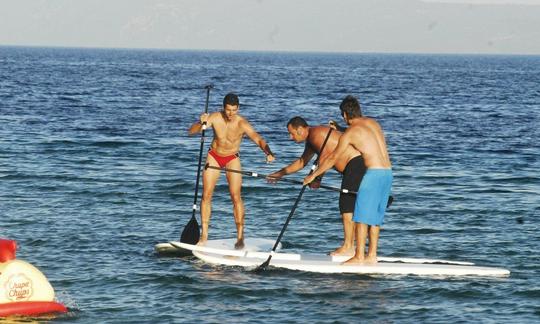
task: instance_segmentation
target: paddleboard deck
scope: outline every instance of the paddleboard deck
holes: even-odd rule
[[[244,241],[245,245],[243,249],[237,250],[233,247],[237,239],[224,239],[208,240],[204,246],[193,245],[179,242],[175,242],[159,243],[155,245],[155,251],[159,254],[182,255],[191,255],[193,250],[202,247],[209,251],[223,251],[224,254],[233,251],[235,251],[240,253],[262,251],[268,251],[272,250],[275,241],[270,239],[250,238],[246,238]],[[276,249],[278,251],[281,247],[281,242]]]
[[[326,255],[283,253],[272,253],[272,258],[270,262],[270,266],[278,268],[311,272],[326,273],[348,273],[376,275],[417,275],[440,276],[497,276],[502,277],[507,276],[511,273],[506,269],[499,268],[474,266],[469,263],[455,261],[424,259],[402,258],[378,258],[379,262],[374,265],[342,265],[343,257],[338,258]],[[170,242],[172,246],[183,249],[191,250],[196,257],[207,263],[252,268],[257,267],[267,260],[269,253],[255,250],[236,250],[219,248],[219,244],[210,244],[202,246],[192,245],[179,242]],[[403,262],[417,260],[427,260],[430,262]]]
[[[267,259],[271,251],[271,247],[267,249],[262,248],[258,250],[236,250],[228,248],[226,244],[221,244],[221,240],[217,240],[214,242],[209,240],[209,244],[202,246],[195,245],[179,242],[170,242],[169,245],[183,251],[192,251],[197,252],[210,253],[219,255],[250,258],[256,258]],[[312,260],[339,263],[345,262],[352,256],[335,256],[315,254],[281,253],[274,253],[272,259],[275,260],[284,260],[295,261]],[[397,257],[378,257],[379,262],[415,263],[443,264],[464,265],[474,265],[474,263],[469,262],[434,259],[419,258]]]

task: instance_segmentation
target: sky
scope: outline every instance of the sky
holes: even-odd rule
[[[528,54],[540,55],[540,0],[0,0],[0,45],[84,47],[218,50],[390,53]]]

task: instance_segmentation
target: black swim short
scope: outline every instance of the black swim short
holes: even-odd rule
[[[341,189],[348,189],[346,190],[357,192],[364,175],[366,171],[366,168],[362,156],[357,156],[349,161],[343,173],[343,177],[341,185]],[[348,193],[340,193],[339,204],[340,213],[353,213],[355,207],[356,195]]]

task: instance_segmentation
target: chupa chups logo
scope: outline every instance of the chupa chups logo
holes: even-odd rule
[[[6,298],[12,301],[25,301],[29,299],[33,294],[33,285],[31,280],[25,274],[19,273],[20,274],[15,274],[9,277],[9,280],[5,283],[4,287],[6,292]]]

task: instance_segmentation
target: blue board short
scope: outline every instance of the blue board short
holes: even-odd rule
[[[358,191],[353,217],[353,222],[362,223],[370,225],[382,225],[386,208],[392,185],[393,177],[391,169],[368,169],[363,178]]]

